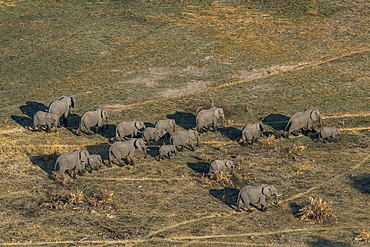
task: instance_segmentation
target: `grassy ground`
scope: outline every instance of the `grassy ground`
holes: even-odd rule
[[[90,246],[146,246],[150,245],[177,246],[234,246],[241,245],[274,246],[367,246],[369,239],[354,240],[362,230],[369,231],[370,141],[369,123],[370,29],[368,1],[320,0],[296,1],[114,1],[0,1],[0,34],[1,98],[0,107],[0,245]],[[150,146],[148,159],[139,151],[135,152],[136,166],[114,166],[63,181],[55,179],[54,164],[59,154],[83,148],[108,159],[109,138],[113,138],[116,124],[126,120],[143,120],[148,126],[163,118],[175,118],[179,130],[194,127],[197,110],[210,107],[210,99],[225,110],[227,126],[214,133],[201,133],[201,146],[193,152],[187,149],[170,160],[156,162],[157,146]],[[274,128],[283,128],[291,115],[307,108],[320,108],[326,126],[336,126],[342,130],[343,136],[340,142],[322,143],[302,135],[289,139],[274,140],[267,138]],[[35,133],[26,129],[32,124],[32,116],[38,110],[45,110],[51,102],[64,94],[76,97],[77,105],[70,116],[69,127],[60,129],[57,133]],[[238,190],[247,185],[258,185],[263,183],[273,184],[282,195],[279,205],[275,206],[268,200],[268,210],[265,214],[254,207],[252,213],[234,211]],[[84,112],[105,107],[110,113],[110,127],[97,135],[79,137],[75,135],[80,117]],[[332,202],[333,214],[337,216],[337,222],[321,224],[299,220],[299,210],[310,203],[310,197],[318,197]],[[236,174],[225,181],[212,181],[206,175],[211,159],[233,159],[236,165]],[[242,127],[252,122],[264,122],[265,136],[256,145],[243,147],[238,143]]]

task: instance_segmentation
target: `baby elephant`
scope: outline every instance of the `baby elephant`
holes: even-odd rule
[[[98,170],[102,165],[103,164],[102,159],[100,155],[89,155],[88,158],[88,165],[92,171],[92,169]]]
[[[331,140],[337,141],[336,136],[339,136],[340,140],[341,138],[341,133],[339,128],[333,127],[324,127],[320,130],[319,134],[319,138],[322,138],[324,143],[326,142],[326,139]]]
[[[41,126],[47,126],[47,132],[49,132],[51,131],[52,123],[55,127],[55,131],[57,132],[57,127],[59,124],[59,119],[57,115],[53,113],[43,112],[44,111],[39,111],[35,113],[33,117],[33,131],[37,131],[36,130],[37,127],[38,131],[41,131]]]
[[[177,150],[175,146],[173,145],[164,145],[160,147],[159,152],[158,161],[159,161],[167,155],[170,160],[171,158],[171,154],[173,151],[176,156]]]
[[[240,190],[237,201],[237,212],[240,212],[240,208],[243,203],[245,204],[248,209],[248,213],[252,211],[249,204],[259,202],[261,205],[261,210],[265,213],[267,209],[266,200],[265,202],[266,196],[271,197],[269,196],[275,195],[276,197],[276,206],[278,203],[278,198],[282,194],[278,195],[277,192],[276,188],[272,185],[262,184],[263,185],[255,186],[247,186]]]
[[[220,171],[225,173],[227,169],[228,168],[232,169],[232,173],[234,173],[234,165],[233,161],[225,159],[223,160],[215,160],[211,163],[209,173],[216,172],[216,171]]]
[[[273,134],[274,135],[276,139],[281,139],[282,137],[285,138],[287,133],[286,131],[282,130],[275,130]]]

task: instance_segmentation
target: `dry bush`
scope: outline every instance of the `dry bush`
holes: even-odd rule
[[[204,184],[212,185],[213,184],[219,184],[219,183],[225,186],[232,186],[233,184],[232,180],[231,179],[231,175],[226,172],[227,173],[225,173],[221,171],[214,171],[216,172],[211,172],[207,175],[209,176],[204,176],[204,173],[201,179],[201,182]]]
[[[360,233],[357,234],[355,239],[359,240],[363,240],[370,239],[370,231],[368,230],[363,229]]]
[[[296,163],[291,166],[294,172],[298,175],[302,174],[305,171],[311,170],[312,168],[308,162],[304,163]]]
[[[290,155],[299,155],[307,148],[300,143],[297,143],[289,152]]]
[[[71,192],[69,198],[68,203],[71,204],[77,205],[83,203],[85,198],[85,196],[83,190],[77,189],[76,192]]]
[[[276,142],[277,140],[274,135],[269,135],[266,139],[262,139],[258,141],[264,146],[267,146],[269,148],[273,148],[277,146]]]
[[[202,154],[198,157],[203,161],[201,162],[210,163],[214,160],[214,159],[208,155],[206,154]]]
[[[114,191],[111,191],[108,189],[104,190],[102,190],[103,195],[103,199],[101,200],[101,204],[106,204],[112,202],[113,200]]]
[[[225,122],[224,127],[227,128],[231,127],[232,125],[233,127],[234,121],[229,119],[226,121]]]
[[[299,210],[301,212],[297,215],[300,215],[299,219],[301,220],[308,221],[312,220],[316,223],[334,223],[337,221],[337,217],[331,213],[333,212],[332,206],[332,202],[326,202],[321,198],[312,198],[311,196],[310,200],[310,204]]]

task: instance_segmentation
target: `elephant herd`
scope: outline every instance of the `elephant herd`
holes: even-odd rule
[[[200,137],[199,133],[205,132],[209,130],[216,131],[220,119],[223,128],[225,116],[223,109],[215,106],[212,101],[212,106],[208,109],[199,111],[196,117],[196,129],[180,130],[176,130],[176,123],[174,119],[170,119],[160,120],[156,122],[155,127],[146,127],[143,121],[125,121],[118,124],[116,128],[115,138],[108,151],[109,163],[110,167],[115,158],[121,165],[123,159],[127,159],[130,164],[134,166],[134,157],[135,149],[142,150],[147,158],[147,149],[145,143],[150,144],[159,144],[162,140],[163,144],[159,149],[158,161],[166,157],[170,159],[172,154],[182,150],[187,145],[189,145],[190,150],[194,151],[194,140],[199,147]],[[71,111],[75,107],[76,103],[75,98],[68,96],[64,96],[51,103],[47,112],[37,111],[33,118],[34,125],[33,130],[41,131],[42,126],[46,126],[46,131],[50,132],[53,124],[57,132],[57,127],[61,127],[60,119],[62,116],[64,125],[67,125],[67,118]],[[65,170],[74,170],[74,178],[77,173],[82,173],[86,168],[97,169],[103,164],[101,156],[89,154],[88,150],[74,150],[76,151],[62,153],[58,158],[55,164],[54,170],[59,169],[59,175],[64,175]],[[320,125],[322,125],[322,118],[318,109],[307,109],[306,111],[295,113],[289,120],[285,130],[276,130],[274,134],[276,138],[289,137],[290,134],[296,135],[305,128],[313,130],[313,121],[319,120]],[[276,195],[276,205],[278,202],[278,194],[276,188],[272,185],[263,184],[259,186],[247,186],[240,190],[237,202],[237,212],[244,203],[250,212],[250,203],[260,202],[261,206],[261,210],[266,212],[267,206],[265,200],[265,196]],[[108,112],[103,109],[99,109],[84,113],[81,117],[77,134],[80,136],[83,129],[86,129],[88,135],[92,134],[90,129],[95,126],[95,132],[102,128],[105,120],[108,129]],[[255,143],[264,130],[262,123],[253,123],[243,127],[241,137],[242,145]],[[223,160],[215,160],[210,164],[209,172],[225,172],[230,168],[234,173],[234,163],[230,160],[225,159]],[[324,143],[328,139],[332,139],[336,141],[337,136],[341,137],[340,129],[333,127],[323,127],[319,133],[319,138],[322,138]],[[174,129],[171,136],[170,129]],[[137,135],[141,132],[141,136]]]

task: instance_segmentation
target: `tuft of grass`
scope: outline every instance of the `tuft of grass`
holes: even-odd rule
[[[201,162],[211,163],[214,159],[208,155],[206,154],[202,154],[198,157],[203,161]]]
[[[365,229],[364,228],[361,232],[356,235],[356,239],[363,240],[370,239],[370,231]]]
[[[83,191],[83,190],[78,189],[74,192],[71,192],[69,196],[68,202],[69,204],[73,204],[76,205],[81,204],[83,203],[85,199],[85,195]]]
[[[333,213],[332,202],[327,202],[322,200],[324,199],[320,198],[312,198],[311,196],[310,200],[310,204],[299,210],[301,212],[297,215],[300,215],[300,220],[309,221],[313,220],[316,223],[335,223],[337,222],[337,218]]]

